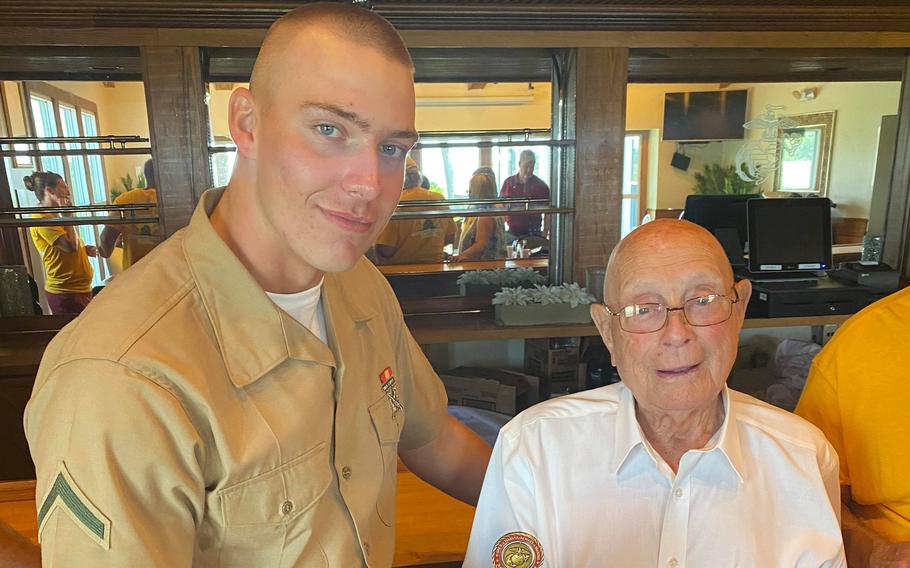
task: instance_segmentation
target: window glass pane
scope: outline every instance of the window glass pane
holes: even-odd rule
[[[638,221],[639,201],[637,197],[622,198],[621,229],[621,237],[625,237],[631,231],[638,226]]]
[[[641,159],[640,155],[641,147],[641,135],[629,135],[625,136],[624,149],[623,184],[623,195],[639,194]]]
[[[785,140],[781,154],[780,191],[812,191],[816,186],[816,178],[819,154],[821,130],[816,128],[808,128],[785,133]]]
[[[39,137],[54,137],[58,136],[58,132],[53,110],[53,104],[51,100],[36,96],[31,96],[31,102],[35,125],[35,135]],[[63,176],[65,175],[62,158],[58,156],[40,158],[40,169],[44,171],[50,171]],[[38,149],[45,150],[59,149],[59,144],[41,143]]]
[[[103,173],[102,161],[101,156],[88,156],[88,160],[93,198],[95,203],[103,203],[107,201],[108,195]],[[86,136],[97,136],[97,123],[96,118],[93,113],[82,111],[81,115],[82,117],[83,130]],[[90,149],[99,147],[98,143],[90,143],[85,146]]]
[[[468,197],[469,183],[473,173],[480,165],[480,154],[477,148],[460,148],[430,148],[421,150],[421,162],[422,172],[430,183],[431,189],[435,188],[448,199],[463,199]]]
[[[85,159],[81,156],[67,156],[66,158],[69,168],[69,177],[68,181],[72,194],[72,201],[74,205],[91,205],[92,201],[89,194],[88,183],[85,166]],[[63,128],[63,135],[67,137],[80,137],[76,108],[65,104],[59,104],[59,109],[61,124]],[[82,144],[76,143],[66,143],[65,149],[80,149]]]

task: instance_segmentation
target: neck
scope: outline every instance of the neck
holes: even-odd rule
[[[722,399],[720,394],[713,403],[703,408],[684,411],[670,411],[646,408],[636,402],[636,417],[646,438],[658,454],[664,459],[674,472],[678,471],[679,463],[682,457],[687,451],[703,448],[722,425],[724,418],[724,408]]]
[[[268,222],[257,202],[251,185],[232,179],[210,217],[212,227],[265,291],[288,294],[306,290],[318,284],[323,275],[321,271],[311,266],[293,252],[287,244]]]

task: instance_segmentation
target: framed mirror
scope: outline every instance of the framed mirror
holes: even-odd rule
[[[787,126],[778,129],[777,162],[774,185],[774,190],[780,192],[815,194],[819,196],[827,195],[832,146],[836,111],[787,116]]]

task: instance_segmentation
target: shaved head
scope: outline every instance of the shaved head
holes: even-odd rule
[[[605,301],[616,309],[615,303],[619,301],[619,292],[622,282],[629,277],[628,270],[638,268],[644,259],[651,257],[672,257],[680,259],[688,259],[689,255],[694,255],[714,261],[725,280],[732,282],[733,274],[725,252],[715,237],[702,227],[691,222],[680,220],[661,219],[650,222],[640,226],[628,235],[614,248],[607,264],[604,294]]]
[[[388,21],[367,9],[345,3],[317,2],[301,6],[289,12],[274,22],[266,34],[255,63],[250,83],[250,90],[262,104],[267,102],[271,93],[287,69],[297,69],[306,64],[291,48],[298,42],[308,43],[321,33],[326,33],[359,45],[371,47],[391,59],[413,69],[410,55],[401,37]]]

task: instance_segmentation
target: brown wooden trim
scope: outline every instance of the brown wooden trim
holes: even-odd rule
[[[152,149],[158,186],[159,216],[163,234],[168,236],[187,225],[200,195],[209,186],[209,175],[205,97],[199,49],[194,47],[143,47],[142,62]]]
[[[906,31],[729,31],[584,31],[410,30],[403,30],[401,34],[408,46],[414,48],[451,47],[537,48],[605,47],[654,48],[779,48],[783,46],[798,46],[802,48],[910,48],[910,32]],[[265,35],[265,29],[89,28],[60,29],[0,26],[0,46],[22,46],[24,38],[41,38],[42,46],[184,46],[207,47],[258,47]]]
[[[628,65],[628,50],[623,48],[586,48],[577,50],[576,114],[575,227],[573,274],[574,282],[585,282],[585,268],[603,268],[612,249],[619,240],[621,223],[622,180]]]

